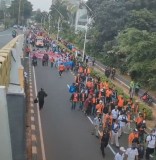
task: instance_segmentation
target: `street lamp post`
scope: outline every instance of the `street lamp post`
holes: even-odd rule
[[[57,42],[59,38],[59,36],[60,24],[60,18],[59,16],[58,23],[58,29],[57,38]]]
[[[49,19],[49,34],[50,34],[51,22],[51,16],[50,13],[48,17]]]
[[[58,13],[60,15],[58,21],[58,27],[57,40],[58,42],[59,37],[60,25],[61,18],[63,18],[63,16],[58,10],[58,9],[53,6],[52,6]]]
[[[83,62],[85,54],[86,45],[87,37],[88,25],[88,18],[87,16],[87,21],[85,33],[85,37],[84,42],[83,51],[82,62]]]

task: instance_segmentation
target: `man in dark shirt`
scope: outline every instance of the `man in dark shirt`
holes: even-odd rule
[[[39,106],[40,111],[43,107],[44,103],[44,98],[48,96],[47,95],[44,90],[45,89],[40,88],[42,89],[38,92],[37,98],[38,96]]]

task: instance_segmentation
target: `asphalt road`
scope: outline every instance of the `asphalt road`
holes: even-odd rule
[[[93,126],[89,120],[82,112],[77,109],[74,111],[71,110],[71,104],[69,100],[70,95],[68,92],[67,84],[71,84],[74,79],[73,75],[69,72],[64,73],[62,78],[59,77],[57,69],[48,67],[42,67],[40,62],[38,67],[35,68],[37,86],[38,90],[42,87],[47,92],[48,96],[45,100],[45,105],[43,109],[40,113],[43,133],[43,137],[45,146],[46,158],[48,160],[79,160],[103,160],[100,149],[100,141],[93,135],[91,135],[91,131],[93,130]],[[106,157],[111,160],[114,156],[112,152],[108,146],[106,152]]]
[[[12,30],[13,29],[8,29],[8,30],[1,32],[0,33],[0,48],[1,48],[5,45],[10,41],[12,40],[12,32],[11,34]]]
[[[13,28],[8,28],[10,29],[0,32],[0,49],[13,39],[12,36],[12,32]],[[18,34],[21,34],[22,32],[23,31],[18,29],[16,30]]]

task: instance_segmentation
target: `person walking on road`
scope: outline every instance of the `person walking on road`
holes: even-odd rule
[[[119,140],[118,142],[119,134],[120,126],[118,122],[118,120],[116,120],[112,125],[112,129],[111,140],[111,144],[114,144],[114,141],[117,148],[119,147]]]
[[[76,92],[71,95],[70,101],[72,102],[72,106],[71,109],[74,110],[75,110],[77,104],[79,100],[79,95],[77,90]]]
[[[156,147],[156,140],[155,129],[153,129],[150,134],[146,137],[146,142],[147,146],[146,151],[146,160],[149,160],[150,158],[150,154],[153,154]]]
[[[40,88],[42,89],[38,92],[37,98],[38,96],[39,106],[40,111],[43,107],[44,103],[44,98],[47,97],[47,93],[43,90],[45,89]]]
[[[59,76],[61,77],[64,70],[65,70],[65,67],[62,62],[59,66]]]
[[[97,114],[93,121],[94,129],[93,135],[94,133],[96,137],[99,138],[99,132],[98,134],[100,123],[99,112],[97,110]]]
[[[107,146],[110,138],[110,134],[108,130],[106,129],[104,129],[103,132],[103,134],[101,138],[101,144],[100,148],[102,153],[102,156],[105,157],[105,150],[104,150]]]
[[[125,151],[126,151],[124,147],[120,147],[119,151],[120,152],[116,153],[114,160],[124,160],[125,155]]]
[[[139,156],[138,150],[135,143],[132,143],[132,146],[126,150],[125,154],[126,156],[126,160],[138,160],[138,154]]]

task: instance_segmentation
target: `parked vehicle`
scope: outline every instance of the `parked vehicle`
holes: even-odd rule
[[[147,93],[149,92],[145,92],[140,98],[141,100],[149,105],[152,105],[153,101],[153,98]]]

